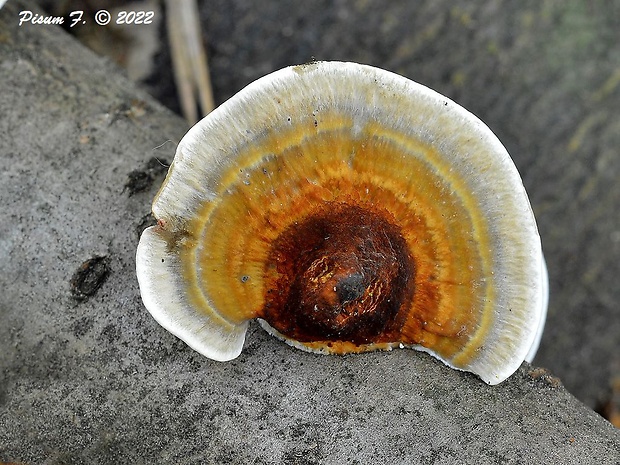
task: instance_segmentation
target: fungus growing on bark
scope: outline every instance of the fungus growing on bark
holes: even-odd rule
[[[216,360],[231,360],[240,354],[249,320],[257,318],[267,331],[300,349],[337,354],[403,347],[425,350],[454,368],[473,372],[492,385],[510,376],[536,349],[546,314],[547,277],[537,227],[520,176],[504,147],[481,121],[448,98],[394,73],[354,63],[321,62],[282,69],[255,81],[194,126],[181,141],[167,177],[152,206],[159,225],[144,230],[137,252],[137,272],[144,304],[160,324],[201,353]]]

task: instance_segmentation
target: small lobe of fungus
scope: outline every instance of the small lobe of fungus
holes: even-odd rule
[[[109,275],[109,270],[105,256],[96,256],[82,263],[70,281],[72,296],[78,300],[84,300],[96,293]]]
[[[545,368],[539,367],[532,367],[527,373],[529,377],[533,380],[539,380],[543,382],[548,386],[553,388],[557,388],[562,386],[561,380],[555,376],[553,376],[549,370]]]
[[[414,264],[398,227],[390,222],[387,214],[378,210],[337,202],[326,202],[313,214],[284,231],[272,247],[266,273],[273,276],[261,317],[282,334],[299,341],[349,341],[355,344],[396,341],[413,298]]]

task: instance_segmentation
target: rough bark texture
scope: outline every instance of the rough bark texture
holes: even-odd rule
[[[517,463],[616,464],[620,462],[620,432],[564,390],[559,380],[544,370],[526,364],[506,382],[492,388],[470,375],[452,370],[424,354],[405,350],[345,357],[318,356],[291,349],[252,326],[241,357],[225,364],[203,358],[158,326],[142,306],[134,273],[134,253],[139,234],[149,220],[150,203],[166,171],[154,158],[169,163],[186,124],[126,80],[111,64],[91,54],[58,28],[50,26],[17,26],[17,14],[25,4],[11,0],[0,12],[0,161],[0,198],[3,202],[0,242],[0,461],[58,464],[97,463],[434,463]],[[508,146],[524,176],[540,225],[549,263],[553,299],[548,329],[539,360],[561,374],[588,403],[594,404],[618,359],[618,266],[619,141],[618,49],[598,47],[601,33],[609,43],[619,43],[610,24],[620,15],[603,11],[597,2],[534,2],[509,16],[498,2],[438,9],[435,2],[419,2],[414,15],[408,3],[360,2],[311,3],[296,12],[275,2],[262,11],[239,3],[214,2],[207,28],[213,50],[214,79],[220,100],[262,73],[310,56],[364,61],[398,71],[448,94],[486,120]],[[257,67],[263,53],[273,57]]]

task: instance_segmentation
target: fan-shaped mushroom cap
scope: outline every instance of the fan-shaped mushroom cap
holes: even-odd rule
[[[144,231],[137,252],[137,272],[144,304],[160,324],[209,358],[225,361],[239,356],[249,320],[257,317],[268,331],[298,348],[325,353],[347,353],[406,346],[426,351],[455,368],[474,372],[491,385],[501,382],[517,369],[536,341],[546,307],[546,277],[539,236],[529,201],[516,168],[501,143],[481,121],[448,98],[394,73],[354,63],[321,62],[282,69],[255,81],[194,126],[180,142],[168,175],[152,206],[159,224]]]

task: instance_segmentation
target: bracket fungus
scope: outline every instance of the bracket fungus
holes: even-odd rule
[[[178,145],[174,161],[152,207],[159,224],[144,230],[137,251],[137,273],[144,305],[161,325],[209,358],[222,361],[233,359],[241,353],[249,320],[257,318],[268,332],[296,347],[315,352],[339,354],[405,347],[426,351],[454,368],[472,372],[491,385],[503,381],[536,352],[546,314],[547,278],[537,227],[522,181],[504,146],[480,120],[446,97],[392,72],[354,63],[322,62],[284,68],[253,82],[190,129]]]

